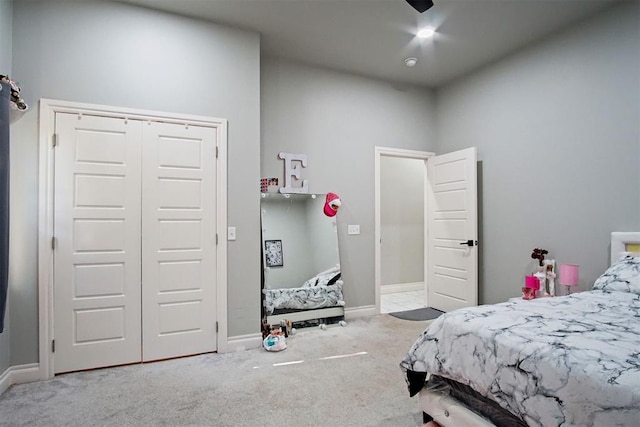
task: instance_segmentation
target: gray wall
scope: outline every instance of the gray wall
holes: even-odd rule
[[[261,176],[266,177],[273,176],[282,179],[284,172],[283,162],[276,157],[280,151],[307,154],[309,166],[302,170],[303,177],[309,180],[310,192],[320,193],[335,192],[341,197],[343,203],[337,215],[341,263],[344,283],[344,294],[347,308],[371,305],[375,304],[374,283],[374,146],[383,146],[432,151],[435,147],[435,104],[431,91],[413,86],[404,86],[278,60],[263,60],[261,82]],[[347,224],[360,224],[361,234],[347,236]]]
[[[381,285],[387,285],[420,282],[424,281],[424,184],[425,164],[423,160],[382,156],[380,164],[381,172],[380,194],[381,198]]]
[[[281,240],[283,253],[283,266],[265,268],[265,281],[266,287],[271,289],[299,287],[308,279],[314,275],[312,248],[306,212],[307,201],[301,198],[293,197],[285,201],[269,199],[264,199],[261,206],[263,222],[263,240]]]
[[[48,98],[219,117],[229,119],[228,160],[228,225],[237,227],[237,240],[228,244],[228,316],[230,337],[258,331],[260,319],[260,259],[258,186],[260,149],[260,79],[259,34],[229,29],[200,21],[116,3],[80,2],[20,1],[14,4],[13,39],[13,74],[22,82],[23,94],[33,109],[12,125],[13,143],[11,252],[11,360],[13,365],[38,361],[37,235],[38,217],[38,142],[37,99]]]
[[[587,289],[608,265],[610,232],[640,230],[640,28],[638,2],[629,2],[516,55],[438,91],[438,152],[442,153],[472,146],[478,147],[481,176],[480,270],[480,303],[497,303],[519,294],[525,274],[533,272],[534,264],[529,255],[534,247],[545,247],[558,262],[576,263],[580,265],[580,288]]]
[[[12,60],[12,18],[13,0],[0,0],[0,74],[7,74],[11,76]]]
[[[317,198],[310,201],[306,214],[309,227],[310,243],[314,249],[313,251],[314,275],[338,266],[340,262],[337,234],[337,217],[327,217],[324,213],[324,207],[326,200],[326,194],[319,194]]]
[[[12,76],[12,0],[0,0],[0,74]],[[0,376],[10,365],[10,315],[8,312],[10,309],[10,305],[7,301],[7,311],[5,319],[5,325],[4,330],[0,335]]]

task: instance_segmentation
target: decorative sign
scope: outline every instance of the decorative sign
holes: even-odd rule
[[[282,240],[265,240],[265,261],[267,267],[283,267],[283,261]]]
[[[308,180],[304,179],[301,186],[293,186],[294,182],[301,181],[301,167],[307,167],[307,156],[303,154],[297,154],[282,152],[277,156],[285,161],[285,173],[284,180],[285,186],[279,189],[279,193],[301,193],[305,194],[309,192],[308,185]],[[300,163],[293,163],[294,161]]]

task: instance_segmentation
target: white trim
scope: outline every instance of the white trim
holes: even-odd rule
[[[40,368],[38,363],[33,363],[29,364],[17,365],[11,367],[11,374],[12,384],[19,384],[38,381],[40,380]]]
[[[387,147],[375,146],[374,150],[375,160],[375,171],[374,175],[375,195],[375,221],[374,225],[375,251],[374,264],[375,314],[380,314],[381,276],[381,202],[380,189],[381,185],[380,180],[380,159],[382,156],[424,160],[425,173],[424,196],[424,209],[425,217],[424,240],[425,246],[424,273],[425,283],[424,281],[425,299],[427,294],[426,284],[427,272],[426,254],[427,232],[427,199],[428,177],[426,166],[428,159],[434,156],[434,153],[428,152]]]
[[[424,288],[424,282],[413,282],[411,283],[401,283],[395,284],[381,285],[380,289],[381,291],[381,295],[396,293],[410,292],[415,291],[422,291]]]
[[[260,333],[256,333],[250,334],[230,337],[227,339],[225,352],[243,351],[249,349],[258,348],[262,346],[262,337]],[[217,352],[222,353],[220,350]]]
[[[61,112],[163,122],[197,126],[213,127],[219,130],[218,134],[217,191],[216,212],[219,243],[217,250],[217,289],[216,302],[218,329],[217,350],[224,352],[228,346],[227,299],[227,252],[226,237],[227,213],[227,120],[219,118],[108,106],[45,99],[41,99],[39,111],[39,198],[38,262],[39,328],[39,352],[38,379],[43,380],[53,378],[53,355],[50,343],[54,336],[53,301],[53,251],[50,244],[53,233],[53,171],[54,173],[52,138],[55,128],[55,114]]]
[[[53,205],[54,169],[53,148],[51,144],[51,138],[55,130],[55,105],[47,100],[41,100],[39,108],[39,193],[38,197],[39,209],[38,244],[38,257],[39,323],[39,345],[40,379],[45,380],[53,377],[53,355],[50,344],[53,336],[53,251],[49,243],[53,235]]]
[[[626,244],[640,244],[640,232],[611,232],[611,254],[610,259],[612,264],[619,260],[623,253],[626,252]]]
[[[349,308],[345,308],[345,320],[352,320],[358,318],[374,316],[374,315],[379,314],[379,307],[372,305],[367,306],[353,307]]]
[[[227,297],[228,284],[227,281],[227,170],[227,142],[228,140],[227,121],[223,120],[219,128],[217,145],[218,149],[217,170],[216,184],[217,186],[217,207],[216,209],[218,241],[216,266],[217,282],[216,308],[218,329],[217,332],[217,352],[226,352],[228,345]]]
[[[8,367],[0,376],[0,396],[5,391],[12,385],[11,378],[11,367]]]
[[[0,377],[0,394],[7,390],[11,385],[32,382],[40,380],[40,368],[38,363],[30,363],[32,364],[27,364],[8,367]]]

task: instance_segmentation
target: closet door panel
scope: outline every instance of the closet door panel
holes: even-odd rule
[[[55,124],[58,144],[55,149],[54,232],[57,244],[54,253],[54,324],[56,347],[54,363],[56,373],[137,362],[141,360],[141,301],[140,232],[141,150],[142,122],[66,113],[57,113]]]
[[[143,126],[142,227],[143,335],[143,360],[147,361],[212,351],[216,350],[215,312],[216,284],[216,205],[216,168],[215,147],[217,139],[216,129],[203,127],[151,122]]]

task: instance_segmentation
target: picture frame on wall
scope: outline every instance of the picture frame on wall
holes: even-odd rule
[[[265,262],[267,267],[283,267],[283,259],[282,240],[265,240]]]

